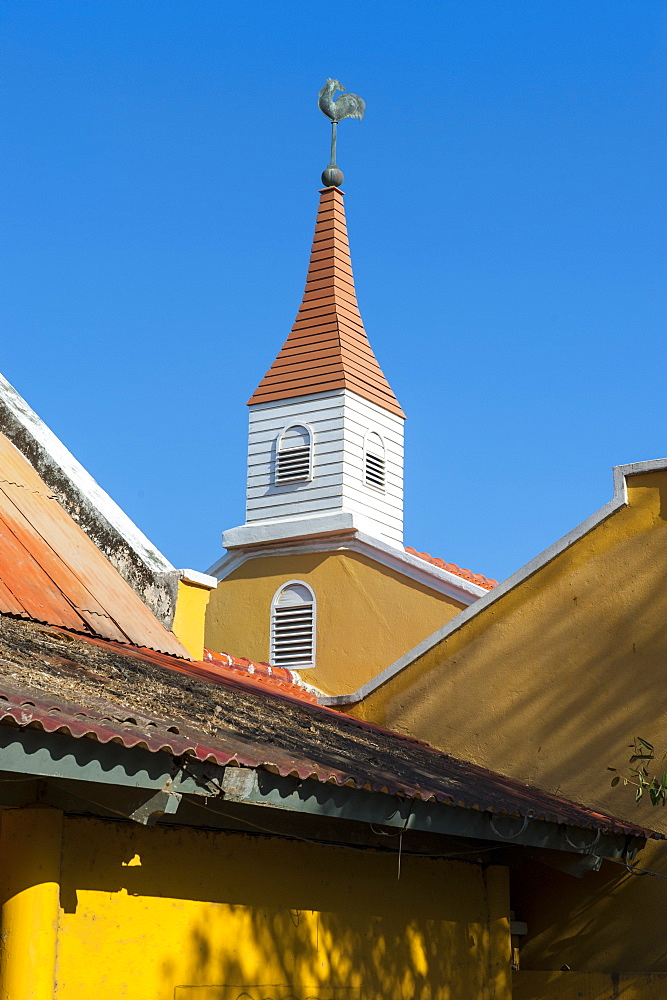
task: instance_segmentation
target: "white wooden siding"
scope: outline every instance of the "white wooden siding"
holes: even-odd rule
[[[250,407],[246,523],[282,521],[328,511],[346,511],[359,514],[372,524],[378,537],[403,546],[403,419],[345,389],[282,401],[257,404]],[[278,485],[275,480],[276,449],[279,435],[287,426],[306,423],[313,433],[313,467],[311,480]],[[365,483],[364,444],[367,433],[374,430],[380,434],[385,444],[385,490],[379,490]]]

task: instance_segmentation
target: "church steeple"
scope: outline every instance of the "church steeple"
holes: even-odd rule
[[[315,231],[303,298],[292,330],[277,357],[249,401],[249,405],[287,399],[307,394],[347,389],[400,417],[404,414],[376,359],[365,332],[357,301],[352,270],[342,191],[335,187],[327,187],[321,191]]]
[[[366,335],[356,299],[342,193],[343,174],[336,162],[336,127],[343,118],[363,118],[365,103],[358,95],[346,93],[338,80],[329,79],[319,93],[318,106],[332,122],[331,159],[321,178],[323,182],[305,289],[293,328],[275,360],[249,400],[249,433],[246,523],[223,533],[223,546],[234,549],[280,544],[320,543],[331,536],[353,536],[403,549],[403,460],[404,414],[376,359]]]

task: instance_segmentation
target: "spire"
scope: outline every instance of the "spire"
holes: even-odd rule
[[[251,398],[249,404],[281,400],[318,392],[347,389],[400,417],[404,414],[376,359],[366,335],[357,302],[352,271],[342,192],[333,186],[322,190],[303,299],[291,332],[277,357]]]

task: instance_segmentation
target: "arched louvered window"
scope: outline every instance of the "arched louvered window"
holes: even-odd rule
[[[276,472],[275,481],[279,485],[312,479],[312,451],[313,439],[311,430],[304,425],[292,425],[284,430],[280,435],[277,443]]]
[[[311,667],[315,665],[315,622],[316,606],[315,597],[310,587],[300,581],[291,581],[278,590],[273,599],[271,611],[271,646],[270,661],[272,665],[297,668]]]
[[[381,437],[376,431],[370,431],[366,436],[364,451],[364,478],[366,484],[380,490],[385,491],[385,446]]]

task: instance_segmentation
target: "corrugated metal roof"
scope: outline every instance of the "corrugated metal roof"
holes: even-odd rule
[[[633,823],[602,814],[444,754],[426,745],[338,713],[279,694],[262,691],[239,678],[222,677],[203,663],[188,662],[145,650],[134,650],[105,640],[79,637],[32,623],[0,618],[0,723],[29,727],[136,746],[230,764],[413,798],[626,835],[662,837]]]
[[[404,414],[376,359],[365,332],[357,302],[351,263],[342,192],[336,188],[326,188],[321,193],[313,244],[302,303],[291,332],[273,364],[248,402],[253,403],[284,399],[315,392],[346,388],[400,416]]]
[[[29,463],[4,434],[0,434],[0,612],[51,624],[121,642],[126,642],[190,658],[177,638],[162,625],[96,546],[63,508]]]

